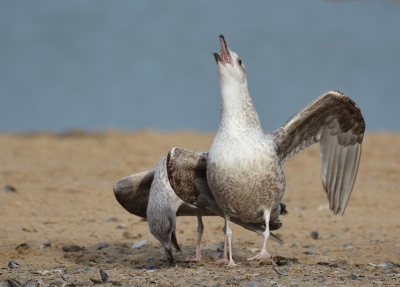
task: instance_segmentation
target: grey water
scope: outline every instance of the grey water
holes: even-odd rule
[[[149,128],[164,131],[188,129],[198,131],[214,131],[218,128],[220,96],[215,62],[211,52],[219,52],[219,33],[224,35],[231,50],[239,54],[246,66],[250,93],[261,120],[264,130],[274,130],[284,123],[288,118],[326,91],[333,89],[341,91],[352,98],[360,107],[364,115],[368,131],[384,130],[400,131],[400,3],[395,1],[325,1],[315,0],[249,1],[87,1],[77,0],[43,1],[6,1],[0,1],[0,132],[64,131],[70,129],[96,130],[100,131],[108,129],[137,130]]]

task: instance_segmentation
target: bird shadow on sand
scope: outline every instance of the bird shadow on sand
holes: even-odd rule
[[[217,250],[217,245],[213,245],[205,246],[202,251],[203,257],[202,261],[198,263],[186,260],[195,256],[196,245],[187,246],[183,245],[180,246],[182,251],[173,251],[173,255],[175,260],[174,264],[169,264],[163,248],[161,245],[146,243],[138,248],[132,248],[132,244],[120,243],[119,242],[113,243],[102,242],[95,245],[87,246],[83,247],[79,250],[74,252],[66,252],[62,249],[59,250],[64,254],[65,259],[75,264],[92,267],[92,266],[115,265],[117,264],[128,268],[141,269],[155,269],[170,268],[175,266],[179,266],[185,268],[190,267],[193,265],[199,266],[212,263],[222,256],[222,252]],[[248,264],[245,259],[248,252],[244,252],[243,249],[235,248],[234,253],[241,262],[246,265]]]

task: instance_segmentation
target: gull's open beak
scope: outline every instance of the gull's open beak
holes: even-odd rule
[[[233,60],[231,56],[227,45],[225,39],[223,35],[219,35],[220,41],[221,51],[219,56],[217,53],[212,53],[218,65],[218,62],[222,62],[220,63],[224,65],[227,63],[228,63],[233,67],[234,65]]]

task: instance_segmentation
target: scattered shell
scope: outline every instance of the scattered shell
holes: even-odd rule
[[[149,267],[145,269],[143,269],[143,271],[148,272],[153,272],[158,269],[157,268],[157,267],[153,265],[154,266]]]
[[[324,262],[318,262],[317,265],[320,265],[330,267],[336,268],[340,266],[348,264],[346,260],[334,260],[336,261]]]
[[[56,280],[50,284],[50,286],[63,287],[67,285],[68,284],[64,281],[60,279],[59,279],[57,280]]]
[[[311,237],[314,239],[320,239],[321,238],[321,234],[317,231],[312,231],[311,233]]]
[[[355,280],[355,279],[359,279],[360,278],[358,274],[351,274],[351,278]]]
[[[225,283],[227,284],[225,285],[240,285],[241,281],[235,278],[230,278],[226,279]]]
[[[125,239],[136,239],[142,237],[142,235],[140,234],[133,233],[128,231],[124,231],[122,235]]]
[[[103,248],[108,246],[108,243],[107,242],[104,242],[100,243],[95,246],[94,247],[95,250],[101,250]]]
[[[123,229],[127,227],[123,224],[120,224],[115,227],[118,229]]]
[[[21,266],[19,264],[13,261],[10,261],[8,264],[8,267],[11,269],[18,268]]]
[[[90,271],[90,268],[77,268],[71,271],[72,274],[82,272],[86,273],[86,272]]]
[[[224,241],[221,241],[217,247],[216,251],[221,252],[225,251],[224,250]]]
[[[141,240],[141,241],[134,243],[131,248],[136,249],[134,248],[139,248],[145,245],[146,244],[146,240]]]
[[[22,284],[18,281],[14,279],[8,279],[5,281],[7,282],[5,283],[9,285],[5,285],[11,287],[20,287],[21,285]]]
[[[329,204],[324,204],[326,205],[320,205],[318,208],[319,211],[324,210],[329,210]]]
[[[253,248],[246,246],[246,248],[245,246],[246,250],[251,251],[249,252],[254,253],[260,251],[260,249],[258,248]]]
[[[46,242],[42,244],[41,244],[40,248],[43,249],[51,247],[51,242]]]
[[[271,279],[269,283],[270,286],[279,284],[275,281]]]
[[[307,245],[303,246],[303,248],[314,248],[317,246],[313,245]]]
[[[15,192],[17,191],[16,188],[10,185],[7,185],[3,187],[3,191],[6,192]]]
[[[281,269],[279,269],[275,267],[273,267],[273,269],[276,273],[280,275],[286,276],[289,274],[285,271],[287,270]]]
[[[31,280],[27,282],[22,285],[22,287],[36,287],[38,286],[35,281]]]
[[[287,258],[280,256],[274,256],[273,258],[273,262],[279,266],[285,266],[293,264],[299,263],[299,260],[296,258]]]
[[[101,280],[90,278],[91,281],[95,284],[102,284],[103,282]]]
[[[291,280],[291,284],[292,286],[296,286],[298,284],[296,280]]]
[[[107,274],[104,270],[100,269],[100,273],[101,279],[103,283],[107,283],[111,281],[110,280]]]
[[[381,263],[377,266],[379,267],[388,268],[392,268],[394,266],[393,262],[389,261],[386,261]]]
[[[68,244],[64,246],[63,245],[62,250],[65,252],[77,252],[82,250],[83,248],[77,245],[73,244]]]

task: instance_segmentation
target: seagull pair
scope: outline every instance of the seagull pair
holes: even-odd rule
[[[154,217],[153,224],[163,225],[160,214],[159,203],[155,190],[169,189],[160,193],[170,194],[170,198],[178,197],[167,205],[173,207],[168,215],[187,207],[199,217],[199,230],[198,243],[201,238],[201,213],[216,214],[225,218],[225,247],[222,261],[231,266],[236,265],[232,257],[232,232],[229,221],[237,222],[249,229],[264,234],[264,241],[260,253],[247,260],[258,260],[270,257],[266,249],[267,242],[271,235],[270,231],[280,228],[282,224],[279,218],[282,211],[281,201],[284,194],[286,184],[282,165],[296,154],[314,144],[319,142],[322,161],[322,183],[332,211],[336,215],[343,215],[353,188],[359,164],[365,123],[359,107],[348,97],[337,91],[330,91],[320,97],[292,117],[282,126],[271,134],[264,134],[258,116],[248,92],[245,65],[237,54],[229,50],[224,37],[220,35],[221,54],[214,53],[221,93],[221,113],[218,131],[208,153],[195,152],[179,148],[173,148],[155,170],[140,175],[146,178],[160,170],[162,179],[154,176],[147,202],[147,217]],[[130,201],[136,200],[126,179],[120,179],[113,188],[118,201],[129,211],[138,214],[126,207],[144,206]],[[174,238],[175,218],[169,224],[170,238]],[[152,210],[153,201],[158,207]],[[150,232],[152,227],[149,220]],[[161,185],[154,183],[159,181]],[[161,240],[152,232],[157,239]]]

